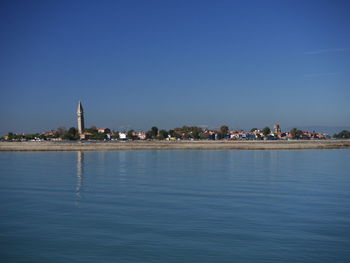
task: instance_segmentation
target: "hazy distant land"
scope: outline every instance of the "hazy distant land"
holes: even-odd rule
[[[280,150],[303,149],[329,149],[350,148],[350,140],[306,140],[284,141],[278,140],[280,141],[137,141],[115,142],[0,142],[0,151],[95,151],[118,150],[149,150],[153,149],[162,150],[172,149],[187,150],[223,150],[227,149],[248,150]]]

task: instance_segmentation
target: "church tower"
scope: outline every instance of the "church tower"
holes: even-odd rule
[[[84,114],[82,105],[80,101],[79,100],[77,112],[78,129],[79,134],[82,134],[84,131]]]

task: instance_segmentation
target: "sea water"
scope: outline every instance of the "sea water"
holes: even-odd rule
[[[86,152],[0,152],[0,262],[205,262],[350,262],[350,149],[340,150],[247,151],[239,150],[212,151],[192,150],[165,150]]]

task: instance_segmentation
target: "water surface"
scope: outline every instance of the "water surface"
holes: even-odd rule
[[[350,262],[350,149],[340,150],[253,151],[209,151],[181,150],[159,151],[155,150],[139,151],[86,152],[0,152],[0,262]]]

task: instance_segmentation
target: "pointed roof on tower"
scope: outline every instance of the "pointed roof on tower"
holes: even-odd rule
[[[79,100],[78,104],[77,113],[83,113],[83,108],[81,103]]]

